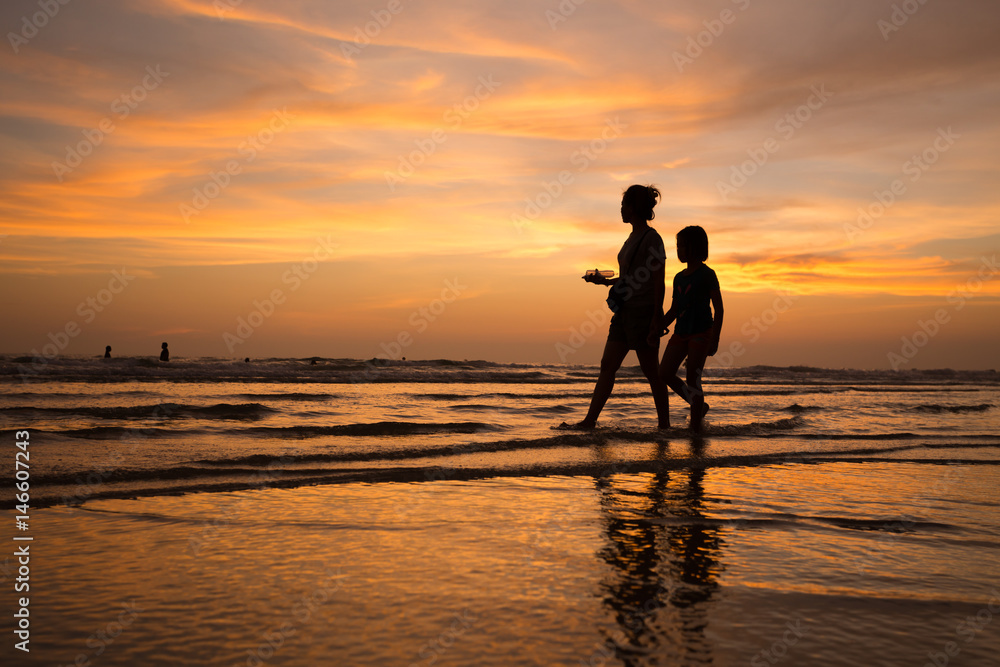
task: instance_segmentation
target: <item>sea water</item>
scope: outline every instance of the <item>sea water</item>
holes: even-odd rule
[[[704,384],[710,409],[703,434],[687,430],[685,404],[672,395],[672,429],[659,432],[648,387],[636,368],[624,368],[596,431],[553,431],[558,423],[583,418],[596,377],[596,368],[450,361],[398,362],[316,359],[222,360],[60,359],[41,365],[9,357],[0,360],[0,427],[12,461],[15,429],[30,432],[34,651],[22,655],[7,640],[2,652],[30,664],[345,664],[648,665],[995,664],[1000,647],[1000,428],[1000,377],[994,372],[891,372],[759,367],[709,370]],[[13,508],[12,484],[1,500]],[[2,576],[12,582],[9,558]]]

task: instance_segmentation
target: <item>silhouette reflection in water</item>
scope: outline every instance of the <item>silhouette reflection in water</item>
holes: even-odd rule
[[[603,648],[580,664],[603,664],[612,655],[629,667],[653,665],[700,665],[712,663],[711,641],[705,635],[710,609],[719,586],[717,580],[723,569],[720,561],[721,529],[717,521],[704,517],[704,468],[649,473],[612,475],[595,480],[606,517],[605,531],[608,543],[599,555],[611,567],[608,576],[601,584],[604,600],[617,626],[605,635]],[[696,456],[700,451],[700,439],[693,443]]]

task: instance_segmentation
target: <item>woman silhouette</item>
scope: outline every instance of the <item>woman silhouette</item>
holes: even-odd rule
[[[584,275],[586,282],[613,287],[618,296],[617,309],[612,319],[601,363],[600,372],[588,413],[582,421],[574,425],[562,424],[562,428],[585,429],[593,428],[614,386],[616,373],[630,350],[635,350],[641,369],[649,382],[657,412],[659,428],[669,428],[668,391],[658,374],[658,348],[662,327],[665,286],[665,249],[660,235],[648,224],[654,217],[653,209],[661,194],[654,186],[632,185],[623,194],[621,209],[622,223],[632,224],[632,232],[618,253],[619,277],[614,279],[596,275]]]

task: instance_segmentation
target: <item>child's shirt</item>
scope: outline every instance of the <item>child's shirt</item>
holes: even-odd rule
[[[711,328],[713,321],[711,309],[711,293],[720,289],[716,273],[705,264],[686,276],[684,270],[675,275],[673,283],[673,306],[676,311],[675,335],[690,335],[704,332]]]

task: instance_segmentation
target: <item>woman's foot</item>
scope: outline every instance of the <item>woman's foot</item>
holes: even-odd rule
[[[570,424],[566,422],[562,422],[560,425],[552,428],[558,430],[564,430],[581,431],[592,430],[596,428],[596,422],[589,422],[586,420],[574,424]]]

